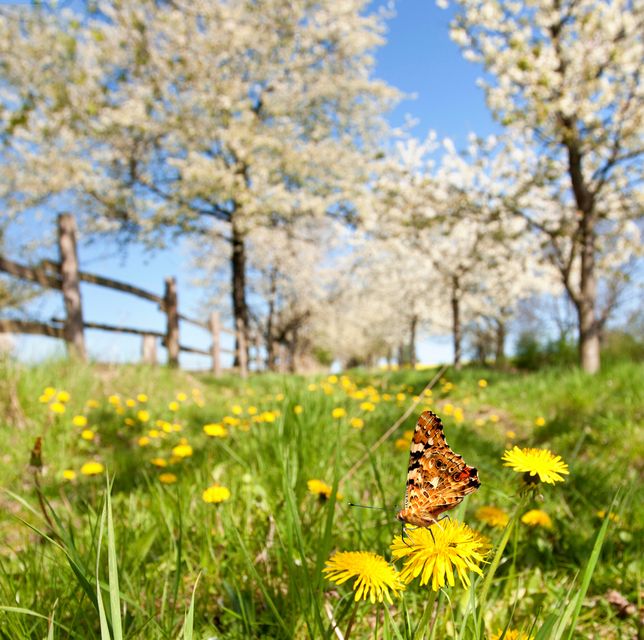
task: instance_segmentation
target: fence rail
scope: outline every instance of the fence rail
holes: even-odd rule
[[[204,321],[179,313],[176,280],[173,276],[165,279],[164,295],[160,296],[136,286],[107,277],[83,271],[78,268],[75,219],[69,214],[60,214],[58,218],[58,243],[61,261],[43,260],[35,266],[21,264],[0,256],[0,271],[20,279],[31,281],[45,288],[54,289],[63,292],[66,314],[66,318],[52,318],[51,323],[6,319],[0,319],[0,332],[44,335],[65,340],[68,350],[82,359],[86,359],[84,328],[142,336],[142,360],[148,363],[156,363],[156,341],[161,338],[161,344],[167,349],[169,366],[178,366],[180,352],[192,353],[211,357],[211,369],[216,376],[222,373],[221,353],[235,354],[239,365],[239,373],[245,378],[248,373],[246,340],[242,327],[238,326],[235,331],[223,327],[218,312],[212,312],[208,320]],[[155,303],[166,316],[166,331],[162,332],[84,320],[80,287],[81,281],[132,295]],[[208,332],[211,340],[210,349],[203,349],[180,344],[179,321],[192,324]],[[238,349],[232,350],[221,347],[221,334],[234,335]],[[255,349],[256,366],[260,367],[259,349]]]

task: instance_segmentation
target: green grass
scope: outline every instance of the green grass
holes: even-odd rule
[[[393,515],[403,496],[408,452],[394,444],[414,423],[424,401],[394,435],[369,455],[364,455],[430,381],[435,371],[348,372],[348,386],[319,377],[264,375],[242,380],[131,366],[89,366],[57,361],[29,367],[5,361],[0,366],[0,638],[335,638],[331,618],[344,634],[355,614],[351,637],[487,639],[498,631],[518,629],[540,638],[630,638],[637,634],[635,617],[619,617],[604,596],[612,588],[637,605],[640,588],[642,515],[643,397],[644,365],[617,361],[595,378],[564,368],[524,374],[468,369],[443,375],[454,387],[436,384],[429,406],[443,418],[449,445],[479,470],[482,486],[451,514],[488,536],[493,547],[488,563],[469,589],[447,586],[430,607],[431,591],[413,582],[393,606],[354,602],[351,581],[339,587],[323,578],[324,563],[334,551],[370,551],[390,559],[390,543],[401,530]],[[550,449],[564,458],[571,470],[564,483],[542,486],[519,505],[520,475],[503,466],[500,457],[509,443]],[[475,519],[476,510],[486,504],[519,514],[507,530],[494,529]],[[48,386],[69,392],[65,413],[57,416],[39,397]],[[519,516],[531,507],[548,512],[553,529],[527,527]],[[310,478],[336,486],[343,498],[322,501],[307,490]],[[221,504],[206,504],[201,493],[214,482],[229,488],[232,497]],[[209,438],[201,428],[228,416],[226,438]],[[100,460],[109,475],[84,476],[78,471],[86,460]],[[42,469],[28,465],[36,437],[42,437]],[[85,440],[71,418],[84,414],[95,437]],[[192,448],[191,456],[173,460],[171,450],[185,440]],[[379,394],[373,412],[359,407],[372,393]],[[348,501],[387,508],[379,511],[348,507]],[[175,413],[168,406],[181,392],[187,395]],[[177,483],[162,484],[160,474],[174,473]],[[117,393],[121,400],[122,414],[107,399]],[[336,407],[346,408],[346,418],[331,418]],[[349,425],[354,416],[365,420],[362,430]],[[253,422],[250,407],[269,420]],[[62,479],[65,469],[77,472],[75,480]],[[125,405],[143,393],[149,400]],[[151,463],[157,457],[166,461],[164,469]],[[597,515],[612,508],[611,520]]]

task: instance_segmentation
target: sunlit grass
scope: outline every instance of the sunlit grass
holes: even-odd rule
[[[636,628],[634,617],[619,617],[603,596],[611,588],[637,603],[642,504],[637,462],[642,457],[642,441],[636,427],[641,418],[640,365],[616,364],[596,378],[560,369],[519,376],[475,369],[446,373],[393,436],[369,455],[364,454],[419,395],[435,371],[352,372],[346,376],[259,376],[246,381],[135,367],[96,367],[57,362],[26,368],[4,362],[1,366],[0,441],[3,453],[0,529],[0,631],[11,638],[145,637],[329,637],[337,631],[356,637],[421,637],[486,638],[506,629],[540,638],[571,637],[573,624],[579,637],[626,637]],[[414,582],[389,603],[355,602],[351,584],[333,585],[322,572],[334,553],[366,552],[392,563],[391,543],[400,531],[393,515],[403,496],[409,445],[407,433],[425,407],[442,415],[449,445],[479,469],[482,487],[450,515],[454,524],[464,521],[492,548],[481,566],[482,576],[469,570],[464,584],[438,581],[436,591]],[[531,483],[503,463],[502,454],[516,446],[550,451],[564,460],[570,473],[554,485]],[[42,437],[42,468],[35,463],[31,452],[37,437]],[[385,508],[379,511],[348,507],[348,501]]]

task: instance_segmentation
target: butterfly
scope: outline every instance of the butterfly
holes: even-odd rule
[[[431,411],[424,411],[419,418],[412,437],[404,506],[396,515],[398,520],[405,524],[421,527],[429,527],[436,522],[439,515],[459,504],[465,496],[477,490],[480,485],[477,469],[467,465],[460,455],[454,453],[446,442],[441,419]]]

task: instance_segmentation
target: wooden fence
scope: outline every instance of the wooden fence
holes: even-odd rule
[[[87,359],[84,328],[138,335],[142,337],[142,361],[153,365],[157,360],[156,352],[157,338],[167,348],[169,366],[178,367],[180,352],[200,354],[211,358],[211,370],[217,377],[222,371],[221,357],[223,352],[236,355],[241,376],[246,377],[248,372],[248,351],[241,325],[237,326],[235,331],[223,327],[218,313],[213,311],[205,322],[179,313],[176,279],[171,277],[165,279],[164,295],[160,296],[130,284],[80,270],[78,262],[75,219],[69,214],[60,214],[58,218],[58,241],[60,261],[43,260],[37,266],[28,266],[0,257],[0,271],[21,279],[37,283],[42,287],[61,291],[64,299],[65,318],[52,318],[50,323],[5,319],[0,319],[0,332],[43,335],[63,339],[66,343],[69,352],[83,360]],[[84,321],[80,285],[81,281],[130,294],[156,304],[166,317],[166,329],[164,333],[155,331],[88,321]],[[180,344],[180,321],[202,328],[209,333],[211,342],[209,350],[200,349]],[[221,334],[233,335],[236,339],[237,351],[223,348],[221,342]],[[254,341],[256,366],[260,367],[259,347]]]

